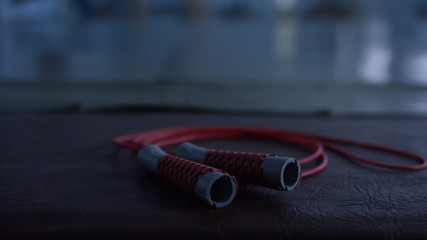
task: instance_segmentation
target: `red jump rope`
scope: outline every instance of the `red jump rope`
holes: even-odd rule
[[[237,180],[227,173],[233,174],[240,181],[258,183],[265,186],[283,190],[293,190],[298,186],[300,179],[319,173],[327,167],[328,161],[325,149],[333,151],[345,156],[364,163],[381,167],[404,170],[420,170],[427,167],[427,161],[421,156],[405,151],[379,145],[356,141],[282,130],[252,127],[220,126],[201,126],[197,127],[180,127],[163,129],[132,134],[115,138],[114,143],[119,146],[138,151],[138,164],[145,169],[156,173],[174,182],[183,188],[216,207],[223,207],[229,204],[237,192]],[[202,148],[185,142],[204,140],[232,138],[245,138],[247,137],[280,140],[285,143],[297,144],[314,151],[310,155],[297,161],[292,158],[279,157],[273,154],[265,154],[223,151]],[[376,162],[354,154],[332,144],[339,144],[357,146],[404,156],[415,159],[421,163],[417,165],[407,166],[389,164]],[[300,170],[300,164],[305,164],[320,158],[320,164],[313,168],[302,172]],[[177,149],[176,156],[163,152],[159,147],[182,144]],[[220,175],[207,177],[206,172],[213,172]],[[206,165],[210,165],[210,170],[206,170]],[[204,170],[198,172],[198,168]],[[174,161],[169,160],[174,157]]]

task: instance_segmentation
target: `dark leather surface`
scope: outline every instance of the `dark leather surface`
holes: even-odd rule
[[[408,239],[427,239],[427,171],[412,172],[382,169],[358,163],[333,153],[328,153],[331,163],[324,172],[303,180],[299,188],[290,192],[282,192],[252,185],[240,185],[238,196],[227,208],[213,209],[158,177],[136,168],[135,155],[132,151],[119,149],[110,142],[113,137],[135,132],[182,125],[217,124],[259,126],[294,130],[371,142],[396,147],[422,155],[427,157],[427,121],[423,119],[365,119],[335,118],[301,118],[262,116],[251,116],[151,112],[135,114],[90,114],[0,115],[1,148],[0,158],[0,239],[13,238],[42,238],[51,237],[72,239],[81,237],[126,238],[218,239],[237,238],[311,239],[315,238],[336,239],[349,238]],[[307,155],[304,150],[283,145],[273,141],[251,140],[202,141],[202,146],[232,150],[267,152],[299,157]],[[380,161],[407,164],[415,162],[386,154],[351,148],[356,152]]]

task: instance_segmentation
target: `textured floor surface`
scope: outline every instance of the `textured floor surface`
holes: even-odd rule
[[[51,237],[72,239],[86,237],[156,238],[195,239],[245,238],[340,239],[373,239],[423,239],[427,234],[427,171],[410,172],[381,169],[358,163],[328,151],[330,163],[324,172],[303,180],[299,188],[290,192],[282,192],[258,186],[241,184],[237,197],[228,207],[221,209],[211,209],[201,202],[158,177],[136,168],[135,155],[128,150],[120,150],[110,142],[113,137],[130,133],[167,127],[210,124],[223,125],[258,126],[299,131],[370,142],[394,147],[427,156],[427,124],[425,120],[416,119],[288,117],[148,112],[145,113],[16,115],[1,115],[0,164],[0,238],[41,238]],[[202,146],[220,149],[275,153],[287,156],[302,157],[309,153],[272,141],[248,139],[200,142]],[[408,164],[416,164],[410,160],[355,148],[350,150],[381,162]]]

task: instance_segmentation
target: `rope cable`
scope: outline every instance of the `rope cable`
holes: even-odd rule
[[[249,137],[273,139],[288,143],[293,143],[304,147],[313,151],[310,155],[298,160],[300,164],[306,164],[320,158],[321,160],[320,164],[313,168],[302,172],[302,177],[309,177],[322,171],[328,166],[328,158],[326,154],[325,149],[338,153],[346,157],[368,164],[386,168],[405,170],[418,170],[425,169],[427,165],[426,159],[418,155],[405,151],[380,145],[351,140],[303,133],[292,131],[252,127],[220,126],[191,126],[189,127],[176,127],[143,132],[117,137],[112,141],[118,146],[138,151],[143,147],[150,144],[154,144],[163,147],[178,144],[185,142],[205,140],[233,138],[242,138]],[[412,158],[420,162],[419,164],[407,166],[405,165],[396,165],[378,162],[365,158],[336,146],[332,144],[338,144],[356,146],[379,151],[386,152],[407,157]]]

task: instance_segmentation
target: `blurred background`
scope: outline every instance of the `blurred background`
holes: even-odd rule
[[[110,111],[136,109],[156,109],[254,113],[263,113],[353,116],[427,116],[427,1],[413,0],[162,0],[0,0],[0,113],[67,111]]]

